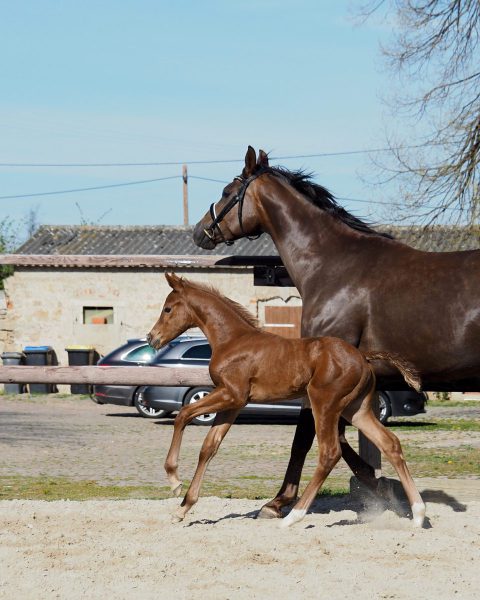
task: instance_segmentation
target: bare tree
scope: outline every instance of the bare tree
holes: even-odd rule
[[[480,166],[480,0],[373,0],[361,10],[363,17],[369,17],[373,12],[386,11],[387,16],[395,18],[397,32],[389,46],[382,49],[388,64],[399,77],[399,92],[394,95],[392,106],[397,117],[401,115],[409,119],[409,140],[389,136],[390,153],[388,160],[378,156],[376,161],[390,180],[397,180],[405,202],[406,214],[422,217],[424,223],[454,220],[463,224],[477,224],[480,216],[480,190],[479,186]]]

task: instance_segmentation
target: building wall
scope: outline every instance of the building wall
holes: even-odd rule
[[[162,271],[145,269],[33,269],[21,268],[5,281],[6,315],[0,325],[9,334],[0,337],[0,351],[20,350],[27,345],[49,345],[55,348],[60,364],[68,364],[68,357],[65,348],[69,345],[92,345],[102,354],[109,352],[129,338],[145,336],[158,317],[163,302],[170,290]],[[249,268],[232,269],[176,269],[177,274],[185,276],[193,280],[213,285],[226,295],[244,305],[263,322],[265,305],[297,305],[301,302],[296,288],[253,287],[253,270]],[[112,324],[83,324],[83,307],[113,307],[114,319]]]

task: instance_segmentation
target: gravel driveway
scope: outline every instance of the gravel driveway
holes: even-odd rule
[[[148,484],[166,486],[163,464],[170,442],[172,431],[172,419],[150,420],[140,417],[134,408],[94,404],[89,398],[48,396],[17,399],[5,396],[0,398],[0,475],[65,477],[75,480],[94,480],[100,484],[135,485]],[[251,484],[260,473],[262,481],[280,485],[287,464],[295,424],[244,422],[233,427],[209,468],[206,480],[236,481],[243,480]],[[480,448],[480,432],[448,431],[411,431],[399,432],[400,439],[420,441],[425,445],[446,446],[465,444]],[[179,470],[187,480],[193,473],[200,445],[209,428],[190,426],[185,433]],[[445,418],[480,418],[480,408],[443,408],[428,408],[428,414],[416,417],[427,421],[438,416]],[[329,480],[341,485],[348,485],[350,471],[341,460]],[[316,453],[312,451],[307,460],[304,476],[309,477],[315,465]],[[351,443],[356,446],[357,434],[352,430],[348,433]]]

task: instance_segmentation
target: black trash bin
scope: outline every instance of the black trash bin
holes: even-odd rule
[[[64,349],[68,352],[68,360],[69,366],[87,366],[96,364],[99,358],[98,352],[91,346],[72,345]],[[88,384],[71,384],[71,394],[92,394],[92,386]]]
[[[24,364],[25,356],[22,352],[5,352],[1,355],[2,361],[4,366],[16,366]],[[25,392],[25,384],[13,383],[4,383],[4,389],[6,394],[19,394]]]
[[[26,346],[23,351],[25,355],[25,364],[29,366],[53,366],[58,364],[57,356],[53,348],[49,346]],[[54,393],[58,391],[56,385],[51,383],[30,383],[28,386],[30,394],[43,394]]]

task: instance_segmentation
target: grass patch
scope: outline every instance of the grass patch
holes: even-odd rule
[[[445,401],[437,400],[432,400],[428,399],[427,408],[430,407],[461,408],[476,408],[480,406],[480,400],[461,400],[453,401],[449,400]]]
[[[388,427],[393,430],[404,431],[476,431],[480,431],[480,420],[458,419],[433,419],[430,421],[407,421],[397,420],[388,422]]]
[[[94,481],[76,481],[58,477],[34,477],[6,476],[0,478],[0,500],[20,499],[39,500],[58,500],[62,499],[77,500],[104,499],[124,499],[135,498],[156,499],[169,497],[169,489],[165,487],[149,486],[135,486],[101,485]]]
[[[77,501],[110,499],[114,500],[137,499],[166,499],[172,497],[169,486],[135,485],[101,485],[94,481],[76,481],[58,477],[34,477],[6,476],[0,478],[0,500],[22,499],[27,500],[45,500],[50,501],[66,499]],[[279,488],[279,481],[266,480],[258,477],[251,483],[238,480],[228,481],[203,482],[201,497],[212,496],[227,498],[267,499],[274,497]],[[333,480],[330,485],[322,489],[320,495],[325,496],[336,496],[348,493],[348,489],[343,482],[338,484]],[[182,492],[186,492],[189,482],[185,481]]]
[[[451,477],[480,476],[480,449],[467,445],[460,445],[456,447],[442,448],[427,448],[414,444],[403,443],[405,457],[410,470],[414,477]],[[385,459],[382,463],[382,468],[386,475],[396,477],[395,471]]]

